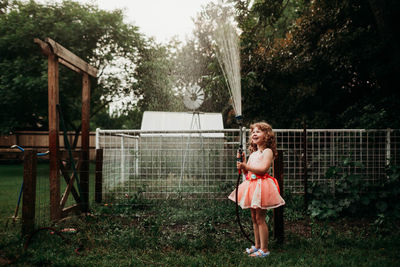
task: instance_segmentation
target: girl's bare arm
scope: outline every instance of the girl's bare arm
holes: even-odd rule
[[[245,172],[248,171],[252,172],[256,174],[262,175],[268,172],[269,169],[273,160],[273,153],[271,149],[268,148],[263,151],[262,156],[261,164],[260,164],[257,166],[250,166],[246,163],[244,162],[242,163],[238,162],[237,167],[245,171]]]

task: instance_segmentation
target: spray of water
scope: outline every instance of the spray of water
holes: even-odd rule
[[[239,40],[237,32],[237,28],[234,26],[232,21],[229,21],[229,17],[223,16],[218,22],[218,24],[214,34],[214,37],[216,45],[216,55],[224,76],[227,83],[236,117],[241,117],[242,113],[241,96],[241,84],[240,65],[240,61]]]
[[[233,106],[237,120],[241,124],[242,111],[241,102],[241,81],[240,68],[239,39],[237,33],[236,27],[233,26],[232,22],[224,18],[230,18],[227,16],[220,16],[225,19],[218,23],[215,33],[215,40],[217,47],[217,57],[227,83],[232,101]],[[239,170],[236,188],[236,193],[235,197],[236,201],[236,211],[237,221],[244,236],[252,243],[254,243],[249,237],[247,233],[244,230],[240,221],[238,199],[238,193],[239,185],[243,175],[241,171]],[[240,144],[237,154],[242,155],[243,143],[243,128],[240,126],[240,136],[239,140]],[[243,161],[242,157],[240,156],[237,161]]]

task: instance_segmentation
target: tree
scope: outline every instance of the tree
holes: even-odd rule
[[[271,60],[272,51],[276,50],[277,43],[284,38],[291,28],[293,23],[303,12],[307,6],[307,1],[294,1],[290,0],[278,1],[268,1],[258,0],[256,1],[234,1],[236,6],[237,14],[236,18],[242,31],[241,37],[242,88],[243,106],[243,111],[244,117],[247,122],[266,120],[271,123],[275,127],[290,127],[288,121],[293,120],[293,114],[285,116],[297,109],[292,105],[297,100],[288,92],[291,87],[291,78],[283,77],[283,73]]]
[[[253,7],[238,5],[243,10],[239,19],[244,31],[242,35],[243,44],[244,72],[249,74],[243,78],[255,83],[255,87],[245,87],[245,99],[252,99],[252,103],[244,103],[245,110],[256,119],[261,118],[255,114],[261,114],[276,127],[300,127],[302,120],[306,120],[309,127],[330,128],[352,127],[361,128],[383,128],[400,126],[398,106],[399,102],[398,81],[398,40],[395,27],[390,25],[399,10],[399,4],[395,1],[386,0],[383,5],[377,5],[375,1],[304,1],[298,9],[301,13],[290,11],[295,5],[295,1],[282,1],[277,5],[259,0]],[[282,20],[292,21],[282,33],[273,34],[272,30]],[[280,14],[277,19],[274,14]],[[265,20],[270,23],[260,23]]]
[[[136,80],[133,84],[134,91],[137,99],[138,99],[137,106],[142,112],[147,110],[156,111],[181,111],[183,107],[182,103],[179,99],[179,94],[175,87],[175,81],[173,76],[174,68],[171,57],[172,53],[170,50],[173,47],[158,45],[149,40],[148,45],[142,47],[138,52],[138,61],[134,72],[134,76]]]
[[[7,132],[20,129],[47,129],[47,60],[41,55],[37,45],[32,42],[35,37],[42,39],[49,37],[55,40],[83,59],[96,67],[100,70],[98,79],[92,81],[91,110],[93,115],[106,107],[115,96],[129,96],[133,89],[133,72],[137,59],[137,54],[144,44],[144,37],[139,34],[138,27],[123,23],[123,14],[121,10],[116,10],[111,12],[100,10],[95,6],[87,4],[83,5],[72,1],[64,1],[60,4],[54,4],[42,5],[35,2],[5,1],[0,7],[0,132]],[[60,102],[70,129],[79,131],[80,126],[81,76],[60,66]]]
[[[229,90],[219,65],[216,55],[215,50],[214,34],[217,18],[224,10],[224,6],[217,4],[211,2],[202,8],[201,12],[199,12],[194,20],[195,28],[191,37],[187,39],[185,44],[177,43],[173,45],[174,49],[173,63],[174,67],[175,87],[182,96],[185,89],[192,84],[196,83],[204,90],[205,96],[205,100],[198,110],[204,112],[222,112],[225,127],[236,127],[233,109],[229,99]]]

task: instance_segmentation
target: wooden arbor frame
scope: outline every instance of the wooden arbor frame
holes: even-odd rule
[[[90,105],[90,84],[89,75],[93,77],[97,77],[98,70],[50,38],[46,38],[44,42],[36,37],[33,41],[39,45],[44,55],[48,56],[48,105],[49,127],[50,175],[50,216],[51,220],[57,220],[67,216],[69,211],[79,208],[83,212],[87,212],[89,207],[89,131]],[[81,197],[77,196],[76,191],[73,184],[75,179],[74,174],[70,177],[63,171],[63,175],[67,183],[67,187],[61,199],[60,192],[60,169],[63,170],[61,161],[61,155],[59,151],[59,116],[57,110],[57,106],[59,102],[59,63],[82,75],[82,113],[81,142],[80,179]],[[77,203],[69,208],[64,208],[68,196],[71,191]]]

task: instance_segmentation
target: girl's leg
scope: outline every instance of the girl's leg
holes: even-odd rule
[[[258,249],[260,249],[261,245],[260,240],[259,229],[257,221],[256,209],[251,208],[251,214],[253,226],[254,238],[255,243],[255,247]]]
[[[259,237],[260,247],[263,252],[267,252],[268,250],[268,240],[269,236],[268,227],[265,220],[266,216],[266,210],[260,209],[258,208],[256,211],[256,222],[258,227]]]

